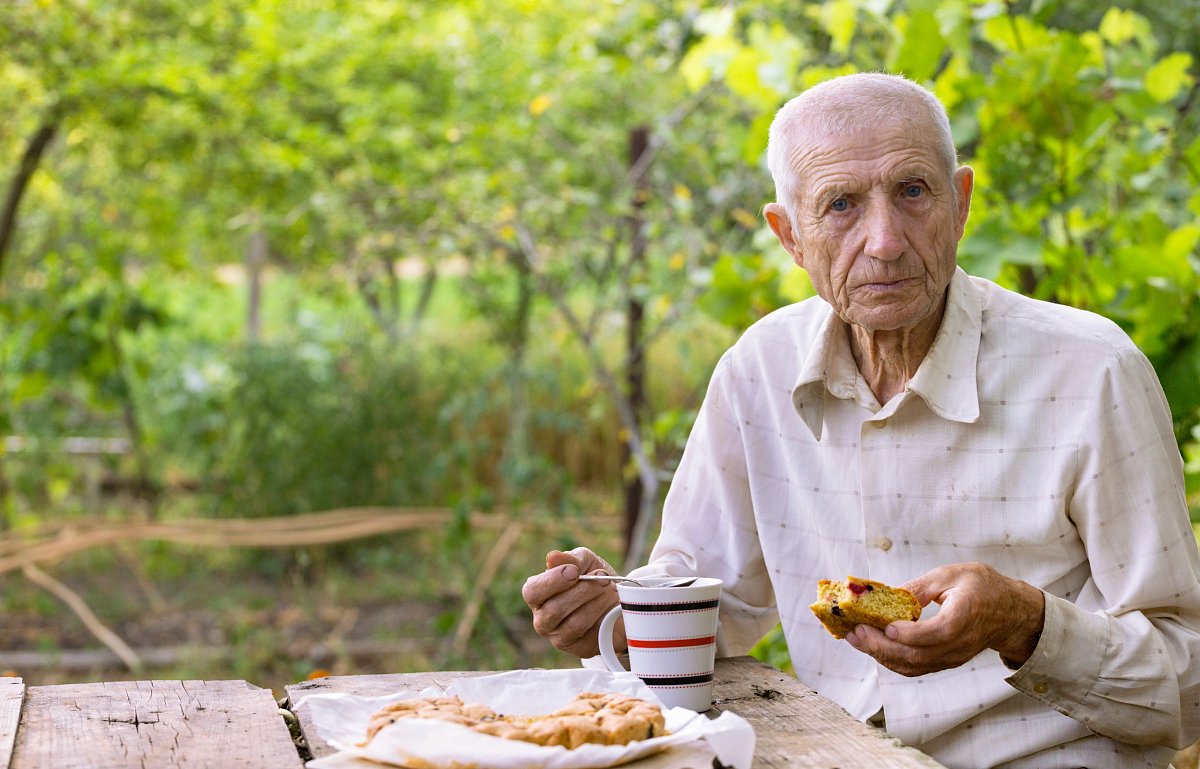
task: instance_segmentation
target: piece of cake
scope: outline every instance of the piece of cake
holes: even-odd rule
[[[894,588],[880,582],[850,576],[844,581],[818,580],[818,600],[809,607],[825,627],[835,638],[842,639],[858,624],[866,624],[882,629],[892,622],[899,620],[917,620],[921,612],[921,606],[913,594],[901,588]]]

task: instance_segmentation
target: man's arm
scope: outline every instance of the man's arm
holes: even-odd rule
[[[1002,580],[964,592],[961,603],[950,591],[937,617],[916,623],[894,623],[886,633],[861,627],[852,643],[900,672],[940,670],[934,657],[944,655],[942,668],[955,667],[981,643],[969,626],[989,627],[1011,610],[1014,632],[1011,646],[995,639],[994,630],[984,632],[984,647],[995,648],[1020,667],[1006,680],[1021,692],[1074,719],[1096,733],[1125,743],[1185,746],[1200,738],[1200,557],[1188,517],[1180,459],[1166,402],[1150,363],[1135,349],[1118,352],[1097,380],[1090,424],[1077,439],[1077,471],[1066,509],[1087,553],[1088,578],[1074,596],[1043,593],[1042,626],[1031,654],[1022,663],[1019,639],[1034,640],[1028,633],[1038,612],[1020,596],[1028,591]],[[946,635],[963,639],[961,648],[948,641],[940,648],[900,643],[928,640],[916,630],[935,625],[950,608],[956,631]]]

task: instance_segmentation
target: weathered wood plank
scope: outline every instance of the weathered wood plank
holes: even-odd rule
[[[6,769],[9,765],[16,737],[25,689],[21,678],[0,677],[0,769]]]
[[[856,720],[837,704],[811,690],[792,677],[749,657],[720,660],[715,670],[714,710],[731,711],[747,719],[754,727],[757,735],[755,769],[767,769],[776,767],[826,769],[833,767],[844,769],[887,767],[891,769],[936,769],[942,765],[915,749],[904,746],[881,730]]]
[[[202,767],[237,769],[300,769],[301,761],[270,691],[252,686],[243,681],[141,681],[29,687],[10,769],[115,769],[128,767],[198,769]]]
[[[757,735],[754,769],[875,769],[882,766],[897,769],[939,769],[942,765],[917,750],[903,746],[878,729],[855,720],[840,707],[785,674],[748,656],[717,660],[713,711],[731,711],[750,721]],[[285,687],[314,758],[329,755],[334,752],[317,734],[302,699],[305,695],[322,692],[340,692],[371,697],[405,689],[421,689],[433,685],[444,686],[459,677],[486,673],[447,672],[328,677]]]

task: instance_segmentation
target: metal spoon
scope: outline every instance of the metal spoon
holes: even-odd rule
[[[617,575],[607,575],[600,574],[596,575],[581,575],[577,578],[584,581],[611,581],[624,582],[639,587],[651,587],[655,588],[676,587],[685,587],[694,583],[699,577],[678,578],[661,584],[650,585],[645,584],[635,579]]]

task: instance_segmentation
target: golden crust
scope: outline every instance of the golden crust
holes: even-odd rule
[[[642,699],[620,694],[587,692],[581,694],[562,708],[546,715],[528,718],[503,716],[480,704],[462,702],[457,696],[413,699],[394,703],[375,713],[369,721],[366,739],[359,745],[365,745],[384,727],[402,718],[420,718],[444,720],[460,724],[479,732],[502,738],[524,741],[545,746],[561,746],[571,749],[587,744],[623,745],[633,741],[660,736],[666,733],[664,717],[660,708]]]

